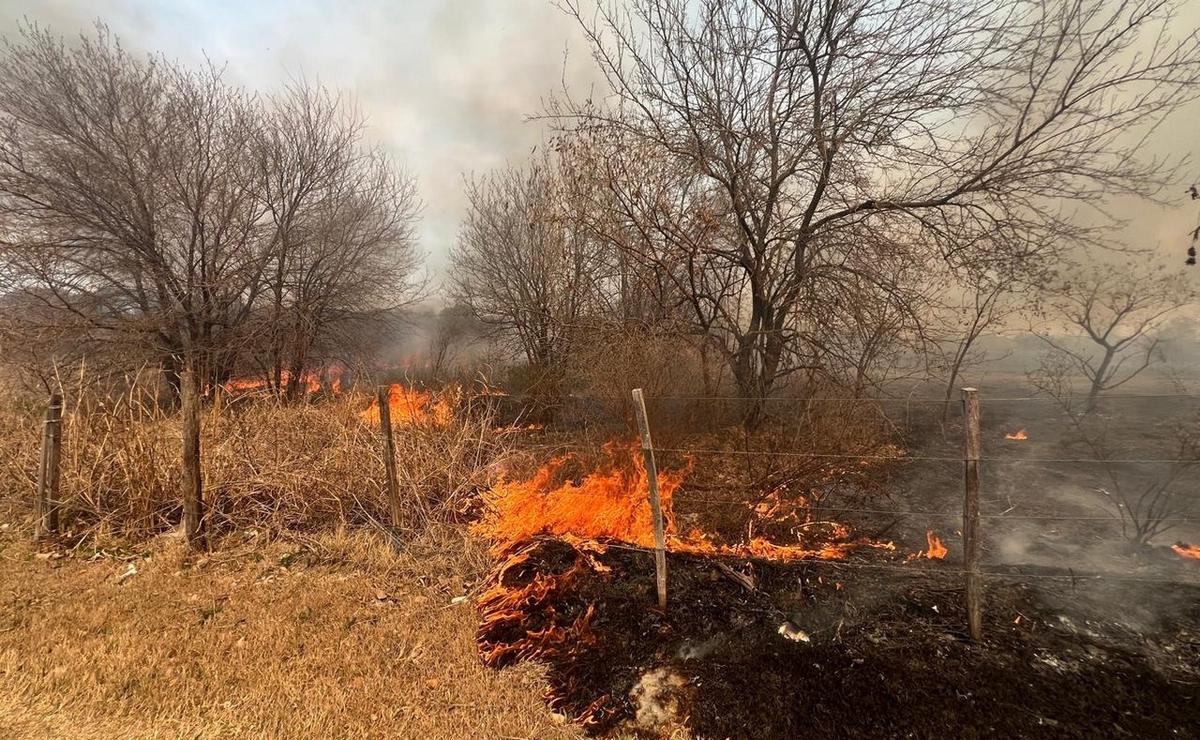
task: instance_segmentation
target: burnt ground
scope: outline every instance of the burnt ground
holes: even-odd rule
[[[565,573],[580,562],[593,561],[547,598],[527,601],[519,625],[525,635],[552,625],[565,628],[593,608],[584,637],[547,645],[537,657],[547,665],[552,706],[565,715],[591,717],[593,733],[620,731],[654,736],[681,724],[699,737],[1196,737],[1200,731],[1200,587],[1038,578],[1037,585],[990,579],[986,589],[985,638],[981,644],[965,639],[961,581],[947,561],[897,566],[853,558],[845,564],[720,561],[753,579],[753,591],[729,576],[713,558],[670,556],[670,605],[665,615],[653,608],[653,564],[648,554],[616,549],[584,559],[562,541],[538,542],[524,566],[507,572],[505,586],[519,588],[536,574]],[[513,622],[507,628],[481,634],[484,643],[514,640]],[[787,620],[808,640],[787,640],[778,631]],[[1129,618],[1111,618],[1113,604],[1123,605]]]
[[[549,667],[551,705],[568,716],[590,719],[592,732],[663,734],[680,725],[701,737],[1200,737],[1200,562],[1181,559],[1168,550],[1171,541],[1200,542],[1200,527],[1184,521],[1153,540],[1150,547],[1130,547],[1105,490],[1115,477],[1134,489],[1168,470],[1162,463],[1100,465],[1040,460],[1088,458],[1094,453],[1054,403],[993,401],[983,396],[983,456],[1000,460],[982,464],[982,556],[985,580],[985,640],[977,644],[965,639],[961,568],[961,429],[954,417],[943,426],[938,409],[892,402],[885,415],[898,425],[907,456],[953,458],[909,461],[882,469],[874,487],[832,485],[822,492],[823,516],[846,523],[856,532],[896,542],[897,552],[860,551],[844,563],[720,562],[754,576],[754,591],[735,582],[713,558],[670,555],[671,605],[666,615],[654,611],[652,560],[646,554],[611,548],[549,595],[525,604],[522,623],[481,637],[503,642],[548,626],[573,624],[592,608],[587,640],[567,640],[532,655]],[[694,524],[732,540],[746,531],[745,501],[771,461],[732,457],[715,463],[701,459],[676,496],[676,513],[687,527]],[[1197,401],[1166,398],[1106,400],[1095,418],[1111,457],[1158,459],[1178,455],[1178,427],[1195,420]],[[568,569],[578,558],[570,545],[540,542],[527,563],[506,575],[515,582]],[[950,550],[945,560],[904,563],[905,555],[924,549],[926,529],[937,532]],[[1173,484],[1180,497],[1200,496],[1200,469],[1190,469]],[[810,640],[788,641],[778,631],[788,620]],[[1008,441],[1003,434],[1024,428],[1029,441]],[[703,499],[721,496],[735,499],[722,510]],[[1022,389],[993,390],[993,397],[1026,395]],[[740,480],[723,481],[722,472],[744,469]],[[683,461],[666,453],[662,467],[680,466]],[[717,447],[709,437],[694,446]]]

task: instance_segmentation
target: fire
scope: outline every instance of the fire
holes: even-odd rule
[[[406,387],[400,384],[392,384],[389,388],[389,399],[388,403],[391,422],[396,423],[431,423],[441,426],[448,424],[453,414],[451,404],[445,396],[435,398],[432,393]],[[378,399],[372,399],[370,406],[359,414],[363,421],[369,424],[380,424],[380,416]]]
[[[602,726],[624,711],[621,695],[604,694],[586,706],[571,705],[569,687],[579,678],[571,667],[599,638],[595,632],[601,623],[595,604],[586,597],[587,584],[612,578],[613,568],[600,560],[611,547],[653,548],[654,526],[648,495],[650,479],[636,443],[610,442],[603,447],[604,459],[600,465],[571,478],[579,459],[571,454],[555,458],[527,478],[501,480],[483,495],[484,509],[475,531],[491,539],[498,563],[487,578],[477,603],[481,620],[476,639],[484,664],[497,668],[518,660],[541,659],[564,666],[545,692],[550,707],[587,726]],[[657,477],[667,550],[677,553],[777,560],[842,559],[855,549],[865,547],[894,550],[893,543],[853,537],[849,527],[835,522],[814,520],[805,499],[775,491],[756,505],[750,501],[752,515],[778,523],[785,519],[802,541],[795,544],[778,544],[756,536],[741,544],[719,544],[697,527],[681,533],[674,506],[678,491],[693,467],[690,460],[680,468],[659,470]]]
[[[318,393],[323,388],[335,395],[341,392],[341,385],[342,367],[336,366],[301,373],[300,380],[306,394]],[[260,378],[243,377],[229,380],[222,385],[223,390],[229,393],[263,391],[269,389],[270,385],[266,379]],[[282,386],[287,387],[291,376],[289,372],[283,370],[280,381]]]
[[[1028,440],[1028,434],[1023,428],[1014,432],[1005,434],[1005,440],[1024,441]]]
[[[944,559],[948,552],[948,550],[933,530],[927,530],[927,544],[928,548],[925,553],[925,558],[938,560]]]
[[[1182,542],[1178,542],[1172,545],[1172,550],[1181,557],[1191,559],[1195,559],[1200,560],[1200,545],[1188,544]]]
[[[504,553],[539,536],[550,535],[574,544],[613,541],[646,548],[654,547],[653,521],[647,494],[649,478],[637,446],[609,442],[604,447],[607,463],[576,482],[563,479],[562,470],[573,458],[569,455],[551,460],[526,481],[501,481],[484,495],[487,512],[476,529],[496,543],[496,552]],[[828,521],[813,529],[825,536],[812,546],[775,544],[759,536],[737,545],[716,544],[697,528],[683,534],[678,529],[673,503],[674,495],[691,467],[690,462],[681,469],[658,472],[658,482],[667,550],[674,552],[759,558],[776,560],[843,559],[853,548],[865,546],[893,550],[892,544],[853,539],[846,526]]]

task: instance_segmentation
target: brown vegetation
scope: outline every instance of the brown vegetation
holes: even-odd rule
[[[474,646],[476,619],[468,595],[478,572],[479,558],[463,558],[461,540],[442,533],[413,542],[409,551],[399,556],[377,536],[331,531],[299,542],[264,543],[262,537],[245,533],[225,542],[220,555],[190,559],[177,540],[157,540],[135,550],[35,553],[11,508],[3,508],[0,541],[0,722],[9,738],[275,737],[284,738],[377,737],[576,737],[542,704],[540,670],[525,665],[499,674],[479,663]]]

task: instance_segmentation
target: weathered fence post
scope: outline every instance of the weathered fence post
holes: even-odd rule
[[[965,387],[962,390],[965,436],[964,465],[965,476],[964,480],[963,533],[965,579],[969,636],[974,640],[982,639],[981,587],[978,562],[979,552],[979,465],[981,454],[980,427],[980,413],[977,389]]]
[[[399,526],[401,519],[401,507],[395,458],[395,445],[390,415],[390,386],[382,385],[377,388],[377,401],[379,408],[380,424],[384,442],[384,461],[386,476],[387,493],[391,518],[393,527]]]
[[[667,601],[667,578],[665,552],[665,539],[662,512],[657,477],[657,473],[649,424],[642,389],[638,388],[631,391],[637,416],[648,482],[649,494],[654,530],[657,593],[659,608],[665,610]]]
[[[185,538],[188,546],[194,550],[207,549],[208,545],[204,507],[201,438],[201,379],[196,369],[191,366],[192,360],[188,359],[181,380],[182,456],[182,488]]]
[[[35,539],[39,539],[47,533],[56,533],[59,528],[59,465],[61,457],[61,424],[63,399],[61,393],[53,392],[50,397],[44,420],[35,512]]]

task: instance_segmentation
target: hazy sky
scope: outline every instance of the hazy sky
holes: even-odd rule
[[[301,73],[352,95],[370,119],[369,136],[384,145],[417,176],[425,208],[421,236],[435,276],[442,271],[463,210],[462,181],[464,174],[521,162],[542,139],[541,127],[524,119],[541,109],[543,99],[565,83],[578,92],[599,84],[598,75],[576,24],[547,0],[292,0],[0,0],[0,33],[10,33],[23,16],[71,36],[102,18],[129,48],[158,51],[185,62],[202,60],[204,54],[226,65],[231,80],[264,92]],[[1165,263],[1181,263],[1188,233],[1200,215],[1200,207],[1177,189],[1168,208],[1120,203],[1118,210],[1132,219],[1128,239],[1143,247],[1158,247]],[[1195,178],[1200,179],[1200,105],[1194,105],[1159,131],[1159,153],[1192,152]],[[1179,23],[1186,28],[1200,25],[1200,0],[1192,0]]]
[[[424,206],[420,246],[431,256],[431,272],[441,272],[463,209],[463,175],[523,161],[542,140],[542,127],[524,120],[541,109],[543,98],[566,83],[585,90],[598,78],[576,24],[547,0],[291,0],[0,0],[0,33],[10,34],[24,16],[64,35],[73,35],[102,18],[129,49],[160,51],[183,62],[201,61],[204,55],[227,66],[228,78],[251,89],[267,91],[300,74],[352,95],[369,119],[369,136],[389,149],[418,179]]]

